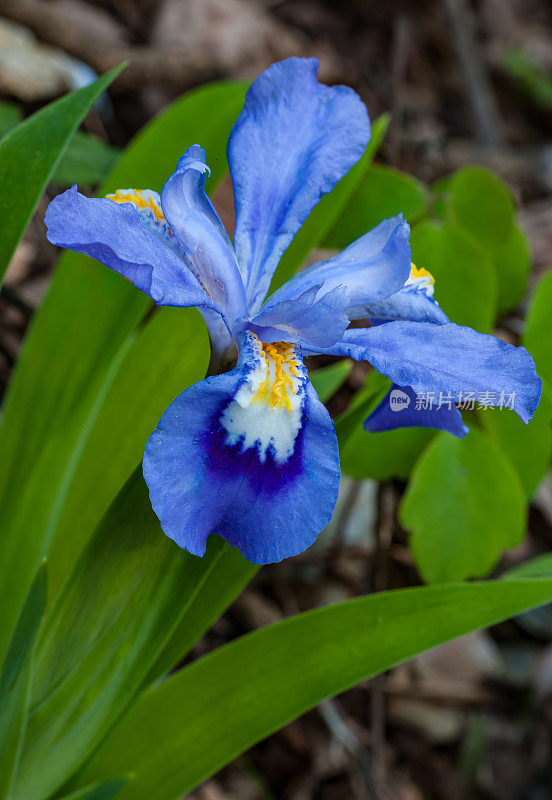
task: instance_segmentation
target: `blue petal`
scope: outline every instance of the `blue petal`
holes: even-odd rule
[[[184,259],[199,281],[232,322],[245,313],[245,292],[231,243],[217,213],[205,192],[205,174],[208,170],[205,161],[205,152],[195,144],[179,160],[176,171],[165,183],[161,197],[163,211],[182,248]]]
[[[182,547],[197,555],[204,555],[208,534],[219,534],[255,563],[269,563],[294,555],[309,547],[331,517],[336,500],[339,477],[338,451],[334,428],[326,410],[317,398],[300,359],[288,357],[286,363],[296,362],[292,391],[288,385],[290,409],[283,404],[270,405],[265,396],[272,386],[264,383],[267,368],[273,361],[254,334],[246,332],[240,336],[240,356],[236,368],[229,373],[205,379],[180,395],[166,411],[147,445],[143,466],[152,504],[165,533]],[[285,393],[280,387],[279,399],[283,402]]]
[[[74,186],[52,200],[46,212],[45,219],[48,230],[48,238],[51,243],[91,256],[126,278],[160,305],[175,306],[195,306],[221,311],[219,307],[206,293],[195,277],[183,262],[152,229],[150,218],[142,213],[130,202],[119,203],[109,199],[88,198],[80,194]]]
[[[397,217],[385,220],[372,230],[357,240],[339,254],[327,260],[316,263],[296,275],[269,298],[268,302],[273,303],[277,300],[296,296],[312,286],[322,283],[326,292],[340,285],[346,290],[348,297],[348,312],[350,318],[367,315],[350,313],[355,308],[387,298],[402,289],[410,275],[411,263],[411,256],[408,238],[410,229],[400,213]]]
[[[318,60],[294,58],[273,65],[258,77],[247,92],[244,108],[233,129],[228,146],[228,156],[234,187],[236,206],[235,248],[246,286],[248,306],[251,313],[258,310],[267,291],[274,271],[282,254],[305,219],[324,193],[329,192],[360,158],[369,140],[370,126],[366,108],[356,93],[345,86],[328,87],[317,82]]]
[[[394,321],[377,327],[349,329],[338,344],[324,350],[309,347],[310,354],[325,352],[337,355],[347,355],[359,361],[367,360],[380,372],[386,375],[399,386],[411,386],[416,393],[438,392],[452,397],[455,402],[465,401],[467,392],[475,392],[479,402],[485,405],[511,405],[525,423],[529,421],[538,405],[543,385],[536,372],[533,360],[524,347],[515,347],[489,335],[478,333],[469,328],[450,323],[439,325],[418,322]]]
[[[435,402],[426,402],[426,398],[420,397],[409,387],[402,387],[395,384],[380,403],[364,422],[364,429],[371,432],[382,432],[407,427],[428,427],[447,431],[461,439],[467,434],[469,429],[463,424],[460,412],[451,401],[440,405],[437,397]]]
[[[337,286],[329,291],[325,291],[325,286],[318,284],[308,288],[296,298],[284,299],[268,302],[251,321],[251,327],[263,342],[271,342],[283,340],[297,343],[302,345],[309,344],[322,347],[332,345],[340,339],[350,323],[346,312],[349,297],[343,287]]]
[[[417,322],[425,322],[437,324],[444,324],[450,321],[433,297],[427,295],[425,291],[412,286],[406,286],[386,299],[364,305],[350,311],[351,318],[366,318],[378,323],[396,320],[405,320]]]

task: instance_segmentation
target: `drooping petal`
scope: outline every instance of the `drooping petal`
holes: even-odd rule
[[[54,244],[91,256],[126,278],[155,301],[159,305],[208,308],[220,312],[220,308],[206,293],[195,277],[166,241],[168,235],[164,229],[161,208],[156,209],[160,215],[157,219],[151,208],[141,210],[134,200],[121,202],[106,198],[88,198],[79,193],[74,186],[52,200],[46,212],[45,221],[48,229],[47,238]],[[144,193],[134,193],[134,199]],[[155,203],[155,196],[151,193],[151,200]]]
[[[469,429],[463,424],[461,414],[451,400],[439,405],[438,398],[433,399],[417,395],[411,387],[404,387],[393,385],[384,398],[364,422],[364,429],[371,432],[382,432],[405,427],[427,427],[446,431],[462,439],[467,434]]]
[[[411,257],[408,239],[410,229],[400,213],[397,217],[385,220],[372,230],[354,242],[342,252],[332,258],[314,264],[296,275],[269,298],[268,303],[297,296],[313,286],[322,284],[326,292],[338,286],[342,286],[348,294],[348,312],[350,318],[366,315],[350,313],[360,307],[364,308],[367,304],[382,301],[402,289],[409,278],[411,266]]]
[[[533,360],[525,349],[508,344],[492,336],[476,332],[469,328],[451,323],[438,325],[416,322],[396,321],[374,327],[349,329],[338,344],[326,349],[309,349],[308,354],[326,352],[336,355],[346,355],[358,361],[365,360],[400,386],[410,386],[418,394],[433,392],[437,396],[459,402],[466,401],[466,393],[474,393],[479,404],[490,406],[507,406],[513,408],[525,423],[531,419],[540,399],[542,383],[536,372]]]
[[[403,288],[388,298],[361,306],[348,312],[352,318],[366,318],[371,320],[372,324],[397,320],[404,320],[442,324],[450,321],[433,297],[435,280],[426,269],[418,269],[412,264],[410,276]]]
[[[184,260],[208,293],[225,312],[227,317],[232,321],[245,313],[245,291],[231,243],[214,207],[204,191],[206,174],[205,153],[198,145],[193,145],[179,160],[176,171],[166,182],[161,195],[161,202],[164,214],[182,249]]]
[[[339,476],[338,452],[334,428],[327,412],[316,396],[299,356],[292,346],[262,345],[251,331],[240,335],[240,354],[238,364],[231,372],[205,379],[180,395],[166,411],[148,443],[144,459],[144,475],[149,488],[152,505],[166,534],[191,553],[204,555],[208,534],[219,534],[255,563],[269,563],[297,554],[308,547],[331,518],[336,499]]]
[[[348,304],[348,295],[343,286],[337,286],[326,292],[324,284],[312,285],[296,298],[282,299],[267,303],[258,314],[253,317],[250,323],[251,327],[262,341],[269,342],[284,340],[304,345],[313,344],[322,347],[332,345],[340,339],[348,326],[349,320],[346,311]]]
[[[246,286],[248,306],[251,313],[258,310],[267,291],[274,271],[282,254],[303,222],[324,193],[329,192],[363,154],[370,136],[370,126],[366,108],[356,93],[346,86],[328,87],[317,82],[318,60],[293,57],[272,65],[255,80],[247,93],[244,108],[235,125],[229,140],[228,155],[236,202],[235,248]]]

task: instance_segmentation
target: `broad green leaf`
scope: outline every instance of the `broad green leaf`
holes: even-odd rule
[[[118,66],[89,86],[67,95],[42,109],[22,122],[0,141],[0,218],[2,222],[0,241],[0,281],[46,186],[53,174],[72,136],[82,120],[95,101],[106,89],[123,68]]]
[[[317,369],[310,373],[309,377],[321,401],[325,402],[331,398],[347,379],[351,371],[353,361],[348,359],[344,359],[328,366]]]
[[[8,797],[12,783],[17,772],[22,743],[25,733],[25,725],[28,706],[31,674],[31,659],[34,641],[46,606],[47,582],[45,563],[39,569],[25,601],[0,674],[0,798],[4,799]]]
[[[517,223],[511,229],[501,245],[493,251],[492,257],[498,279],[498,308],[501,312],[516,308],[522,300],[525,294],[530,273],[531,263],[529,244],[527,238]]]
[[[70,252],[62,257],[46,300],[34,320],[6,400],[0,435],[0,514],[3,525],[3,557],[0,563],[0,600],[4,623],[0,633],[0,655],[6,644],[34,570],[41,557],[48,551],[68,493],[82,463],[82,454],[96,425],[103,425],[100,418],[105,399],[136,339],[135,329],[150,307],[149,299],[116,274],[88,258]],[[181,153],[193,142],[203,143],[213,173],[208,188],[213,189],[226,170],[225,148],[229,132],[242,104],[245,87],[240,83],[220,83],[203,87],[180,99],[141,132],[127,150],[100,195],[121,186],[160,188],[172,171]],[[122,422],[130,435],[120,453],[121,463],[128,457],[127,444],[135,453],[136,441],[131,441],[132,428],[127,417],[112,427],[112,438],[117,440]],[[72,531],[84,544],[90,533],[77,517]],[[190,347],[204,346],[202,329],[198,323],[197,333],[190,333]],[[138,378],[135,387],[137,404],[143,385],[150,391],[149,382]],[[143,441],[146,414],[136,429],[137,441]],[[100,484],[99,506],[106,495],[106,484]],[[89,486],[91,506],[94,502],[95,484]],[[182,310],[183,326],[187,314],[196,314]]]
[[[365,389],[358,393],[352,408],[336,421],[336,428],[340,445],[340,462],[342,471],[354,478],[384,481],[393,478],[407,478],[424,449],[435,435],[435,431],[425,428],[408,428],[376,433],[363,430],[363,422],[384,397],[391,385],[391,380],[372,370],[369,375]]]
[[[190,665],[141,697],[75,781],[76,785],[122,771],[135,771],[135,779],[123,790],[120,800],[177,800],[249,747],[325,699],[439,644],[552,600],[552,580],[530,579],[403,589],[356,599],[301,614],[238,639]]]
[[[533,295],[527,316],[525,331],[522,338],[522,343],[529,351],[535,360],[537,371],[541,377],[549,383],[552,382],[552,337],[550,333],[550,321],[552,317],[552,272],[548,272],[540,281]]]
[[[272,279],[269,294],[276,290],[295,274],[313,248],[321,245],[326,235],[342,212],[346,204],[361,182],[366,170],[381,142],[389,123],[388,115],[383,115],[372,125],[371,138],[362,157],[338,183],[331,192],[323,196],[318,204],[312,211],[285,252]]]
[[[85,788],[59,798],[59,800],[110,800],[120,793],[124,787],[128,782],[129,778],[121,778],[102,782]]]
[[[376,226],[384,219],[403,213],[407,220],[412,221],[423,215],[428,206],[428,191],[424,185],[415,178],[392,168],[377,164],[370,167],[332,229],[325,238],[324,246],[341,250]]]
[[[450,194],[450,212],[457,223],[473,234],[476,239],[492,250],[500,248],[509,236],[514,225],[515,206],[510,192],[506,186],[495,174],[481,166],[469,166],[460,170],[453,175],[448,187]]]
[[[151,506],[141,471],[137,470],[129,480],[83,552],[75,569],[46,618],[35,654],[34,676],[25,742],[13,795],[14,800],[40,800],[60,787],[98,745],[141,688],[148,674],[168,644],[180,621],[204,581],[210,580],[211,570],[230,548],[221,538],[210,539],[207,556],[200,558],[190,555],[163,534]],[[252,567],[243,559],[242,567],[248,575]]]
[[[472,427],[469,434],[461,440],[446,433],[439,434],[421,457],[414,470],[400,509],[400,521],[411,534],[410,547],[419,570],[426,583],[443,582],[484,575],[493,567],[503,550],[517,546],[525,532],[526,514],[524,493],[518,477],[509,461],[499,448]]]
[[[96,137],[85,133],[77,132],[72,139],[66,151],[53,176],[53,181],[61,184],[70,185],[77,183],[86,186],[94,186],[104,181],[121,156],[121,151],[108,145]]]
[[[545,553],[509,569],[502,577],[507,579],[552,577],[552,553]]]
[[[508,409],[492,408],[481,412],[479,416],[482,425],[490,438],[500,447],[515,469],[528,499],[532,497],[550,464],[552,452],[552,438],[551,417],[549,403],[543,400],[536,412],[534,417],[528,425],[524,424],[514,412]]]
[[[486,332],[491,330],[496,316],[497,292],[497,282],[490,257],[467,232],[454,223],[441,223],[427,220],[416,225],[411,234],[412,259],[417,266],[427,268],[435,278],[435,299],[453,322]]]

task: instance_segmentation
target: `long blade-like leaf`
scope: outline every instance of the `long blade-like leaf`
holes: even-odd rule
[[[41,196],[63,155],[73,134],[92,105],[121,71],[123,66],[110,71],[89,86],[67,95],[43,108],[11,130],[0,142],[0,284],[15,249],[23,234]]]
[[[121,778],[94,784],[72,793],[64,796],[58,800],[110,800],[120,793],[128,781],[128,778]]]
[[[25,723],[29,697],[31,669],[31,658],[34,640],[46,606],[46,567],[44,563],[39,569],[25,601],[0,674],[0,799],[4,800],[8,795],[17,767],[25,730]]]
[[[441,643],[552,600],[552,580],[539,579],[514,580],[446,585],[397,590],[341,603],[299,615],[250,634],[202,658],[142,696],[77,779],[82,783],[118,771],[135,771],[135,778],[121,794],[122,800],[176,800],[247,748],[326,698]]]

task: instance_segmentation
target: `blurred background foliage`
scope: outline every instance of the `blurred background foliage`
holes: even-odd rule
[[[7,650],[18,679],[10,686],[9,729],[18,732],[18,698],[27,697],[33,711],[15,797],[33,798],[44,784],[55,792],[138,693],[186,657],[204,655],[241,634],[307,609],[370,592],[517,572],[550,575],[550,563],[533,559],[551,549],[552,281],[549,272],[552,237],[552,11],[546,0],[426,0],[418,4],[295,0],[0,0],[0,272],[7,271],[0,297],[0,391],[5,392],[1,439],[0,507],[3,542],[0,597],[6,624],[0,635],[2,655],[31,585],[19,625],[21,651]],[[402,212],[411,224],[413,261],[436,276],[436,298],[453,321],[528,347],[546,384],[543,402],[530,427],[506,410],[477,410],[464,416],[472,432],[463,440],[419,428],[374,434],[362,430],[362,420],[388,390],[389,381],[364,365],[313,358],[312,378],[337,423],[344,476],[334,521],[310,550],[287,563],[262,569],[219,621],[218,617],[256,570],[215,547],[204,565],[176,560],[164,539],[147,538],[157,528],[139,482],[126,483],[121,502],[91,535],[137,463],[160,413],[179,391],[202,376],[207,360],[205,333],[195,313],[165,309],[150,316],[148,300],[106,270],[72,253],[59,256],[44,238],[43,212],[50,197],[73,182],[93,194],[131,185],[159,189],[183,149],[196,140],[205,147],[211,168],[210,191],[229,230],[233,214],[224,148],[248,81],[272,61],[292,54],[320,56],[322,80],[352,84],[367,103],[375,128],[366,157],[314,213],[287,252],[275,280],[280,283],[301,264],[344,246],[386,217]],[[200,800],[239,798],[504,798],[534,800],[550,796],[552,735],[552,613],[545,607],[439,648],[330,700],[254,748],[193,794]],[[156,720],[145,701],[63,794],[107,800],[125,785],[116,747]],[[75,572],[49,615],[51,634],[38,640],[38,677],[30,690],[27,662],[47,592],[40,559],[48,551],[48,593],[54,599],[88,540],[88,569]],[[87,657],[97,665],[72,673],[94,635],[111,617],[117,620]],[[199,678],[184,671],[168,701],[202,691]],[[84,709],[94,718],[67,742],[64,724]],[[129,65],[107,93],[110,76],[91,86],[93,78],[127,59]],[[117,569],[117,549],[127,542],[137,549],[123,576]],[[474,614],[478,602],[445,595],[437,603],[444,615],[459,602]],[[128,677],[106,703],[102,695],[116,667]],[[392,664],[362,657],[356,679]],[[16,177],[1,168],[23,150],[27,154]],[[284,649],[275,664],[274,692],[291,654]],[[203,581],[199,597],[187,597],[180,587],[188,581]],[[133,623],[139,630],[134,649],[119,661]],[[86,635],[65,636],[80,615],[88,621]],[[355,649],[343,619],[334,628],[346,648]],[[190,748],[202,732],[192,727],[175,745]],[[322,663],[336,657],[314,638],[311,644]],[[142,133],[143,125],[188,90],[192,90]],[[238,679],[239,645],[225,668]],[[160,765],[146,765],[151,780],[153,797]],[[158,572],[144,570],[145,554],[153,553]],[[40,110],[69,88],[81,91]],[[142,599],[124,593],[141,581]],[[369,653],[372,632],[366,619],[364,645]],[[423,615],[411,621],[423,639]],[[105,767],[115,780],[96,782]],[[32,767],[46,753],[47,769]],[[392,639],[393,615],[385,618]],[[297,647],[306,634],[297,627]]]

